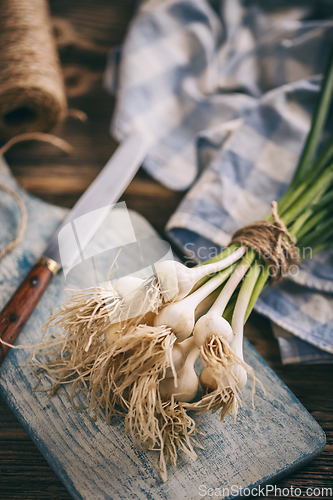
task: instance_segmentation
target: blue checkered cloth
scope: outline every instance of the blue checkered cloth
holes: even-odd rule
[[[151,146],[143,166],[152,176],[171,189],[189,191],[167,225],[167,233],[191,260],[199,261],[211,256],[229,243],[231,234],[241,226],[262,218],[270,209],[271,201],[281,198],[291,180],[309,128],[324,69],[333,39],[333,3],[312,1],[192,0],[148,0],[141,3],[131,24],[122,51],[115,50],[111,53],[104,84],[118,96],[111,127],[111,134],[119,141],[139,129]],[[324,252],[301,264],[300,272],[265,290],[256,304],[256,310],[271,319],[279,342],[283,362],[333,362],[333,252]]]

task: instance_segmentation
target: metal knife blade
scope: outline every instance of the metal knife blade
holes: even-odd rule
[[[92,183],[82,195],[70,211],[62,223],[52,237],[47,247],[44,252],[45,257],[52,259],[61,265],[58,242],[58,235],[63,227],[77,218],[87,213],[117,202],[133,178],[145,157],[147,152],[147,147],[145,142],[140,134],[137,133],[130,136],[121,143],[115,152]],[[101,217],[96,219],[90,229],[90,233],[94,234],[100,226],[105,218],[105,214],[101,214]]]

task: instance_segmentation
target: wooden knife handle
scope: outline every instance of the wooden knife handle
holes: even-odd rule
[[[10,344],[14,343],[23,327],[46,289],[53,276],[58,270],[60,266],[54,261],[43,256],[34,266],[28,274],[4,308],[0,314],[0,338],[4,341]],[[0,344],[0,364],[11,348],[1,343]]]

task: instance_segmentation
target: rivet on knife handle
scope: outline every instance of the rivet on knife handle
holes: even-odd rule
[[[13,344],[18,336],[21,330],[37,304],[52,278],[56,273],[60,266],[53,260],[42,256],[37,262],[28,274],[0,314],[0,337],[5,343]],[[0,363],[2,362],[10,349],[11,348],[1,343],[0,346]]]

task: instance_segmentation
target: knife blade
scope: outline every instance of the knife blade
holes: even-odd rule
[[[131,135],[120,144],[115,152],[96,178],[79,199],[53,235],[42,257],[38,260],[0,313],[0,338],[7,344],[13,344],[46,289],[52,278],[61,268],[61,262],[58,241],[58,235],[62,228],[81,216],[117,202],[138,170],[146,155],[148,148],[141,134],[136,133]],[[96,232],[109,212],[101,209],[98,216],[89,228],[90,237]],[[8,345],[0,343],[0,364],[11,349]]]

